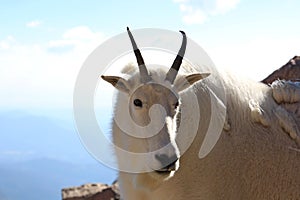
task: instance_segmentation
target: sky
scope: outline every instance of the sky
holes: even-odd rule
[[[259,81],[284,64],[295,55],[300,55],[300,28],[299,24],[300,14],[299,10],[300,0],[288,0],[284,1],[276,0],[263,1],[253,0],[144,0],[119,1],[115,0],[105,1],[83,1],[77,0],[69,1],[47,0],[37,1],[26,1],[12,0],[1,2],[0,10],[0,111],[18,110],[61,118],[71,115],[72,111],[74,85],[79,71],[83,63],[90,53],[104,41],[118,34],[125,32],[128,25],[132,30],[143,28],[157,28],[175,31],[184,30],[190,38],[197,42],[208,54],[218,68],[227,69],[241,76]]]

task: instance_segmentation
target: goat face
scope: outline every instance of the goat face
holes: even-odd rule
[[[125,159],[125,162],[131,162],[137,165],[146,165],[146,171],[155,171],[155,174],[161,177],[170,177],[179,167],[179,157],[180,153],[175,141],[177,126],[177,115],[180,109],[180,103],[179,92],[189,87],[194,83],[207,76],[207,74],[192,74],[185,76],[179,74],[174,84],[165,80],[166,73],[162,70],[151,71],[151,81],[144,83],[140,83],[140,75],[137,73],[127,80],[121,77],[113,76],[101,76],[104,80],[112,84],[115,88],[119,90],[121,98],[119,98],[117,103],[115,117],[115,121],[122,121],[128,128],[119,127],[126,136],[116,145],[125,150],[134,153],[147,153],[146,160],[140,161],[135,161],[129,158],[117,158],[120,159]]]
[[[129,108],[130,114],[134,122],[139,126],[144,127],[149,126],[148,130],[141,134],[145,138],[146,142],[147,152],[150,153],[149,162],[149,166],[154,170],[161,174],[167,174],[172,171],[178,169],[178,163],[179,153],[175,142],[176,132],[175,134],[176,126],[176,122],[175,117],[178,111],[179,101],[178,94],[172,89],[156,83],[148,83],[137,88],[130,97],[129,104]]]

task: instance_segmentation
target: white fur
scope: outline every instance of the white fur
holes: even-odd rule
[[[300,162],[299,139],[300,119],[293,113],[286,110],[278,104],[278,101],[290,100],[294,102],[299,100],[299,94],[291,95],[294,90],[289,89],[289,93],[293,98],[281,98],[283,93],[277,94],[270,86],[246,80],[240,80],[232,75],[215,73],[210,77],[196,83],[191,87],[180,93],[182,119],[176,137],[176,143],[180,153],[179,168],[167,177],[163,177],[155,172],[133,173],[120,171],[119,177],[121,197],[126,200],[154,200],[161,199],[165,200],[196,199],[290,199],[298,199],[300,195]],[[115,144],[133,152],[143,150],[149,141],[145,139],[128,137],[113,123],[113,136]],[[213,148],[206,152],[199,151],[209,138],[209,134],[218,134],[216,130],[208,128],[211,121],[212,110],[219,106],[226,106],[226,112],[220,114],[225,121],[220,120],[224,126],[219,135],[212,135],[220,138],[210,142]],[[146,160],[129,160],[116,152],[119,166],[127,165],[133,167],[144,164]],[[128,107],[128,96],[119,96],[115,109],[115,115],[122,115],[123,109]],[[129,72],[130,77],[129,82],[134,87],[139,85],[139,77],[131,65],[122,71]],[[219,92],[212,84],[216,78],[220,79],[226,91],[226,103],[220,98]],[[164,84],[163,79],[166,72],[160,69],[150,70],[150,72],[154,81]],[[196,94],[198,103],[190,107],[192,94]],[[194,113],[193,107],[199,106],[200,113]],[[181,80],[182,76],[178,75],[175,83]],[[190,131],[197,128],[195,133]],[[175,128],[169,126],[170,130]]]

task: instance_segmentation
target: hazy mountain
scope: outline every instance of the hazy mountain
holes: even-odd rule
[[[30,115],[25,113],[17,112],[6,112],[0,114],[0,200],[12,200],[27,199],[34,200],[61,199],[60,194],[62,188],[83,184],[89,182],[100,182],[111,183],[117,177],[116,172],[100,164],[91,157],[83,147],[72,123],[50,118]]]

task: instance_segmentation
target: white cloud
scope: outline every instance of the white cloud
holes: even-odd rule
[[[26,24],[27,27],[33,28],[41,25],[42,23],[42,21],[38,20],[35,20],[31,21],[27,23]]]
[[[0,41],[0,49],[8,49],[13,45],[17,42],[16,41],[14,37],[10,35],[8,36],[4,39],[5,40]]]
[[[211,14],[217,15],[219,14],[223,14],[227,12],[228,12],[233,9],[237,6],[240,0],[216,0],[215,5],[215,10],[214,8],[211,12]]]
[[[80,46],[85,46],[88,44],[93,46],[93,44],[98,44],[103,40],[104,36],[102,33],[98,32],[94,32],[87,27],[85,26],[77,26],[79,27],[74,27],[66,31],[65,32],[60,39],[52,40],[48,42],[48,47],[51,48],[56,48],[70,46],[83,48]]]
[[[300,54],[299,48],[300,44],[300,40],[297,36],[293,36],[285,38],[281,38],[269,36],[270,37],[260,37],[252,38],[246,41],[233,42],[227,43],[229,42],[224,41],[224,43],[219,43],[214,46],[206,46],[206,49],[213,61],[218,68],[222,68],[231,72],[232,73],[244,78],[251,79],[256,81],[260,81],[265,78],[270,74],[285,64],[294,56]]]
[[[87,27],[76,27],[66,31],[62,34],[61,38],[43,43],[26,45],[10,37],[0,41],[0,89],[1,93],[0,104],[1,109],[24,109],[29,111],[36,110],[53,110],[61,108],[72,108],[72,103],[73,87],[79,70],[87,57],[104,39],[103,34],[91,30]],[[67,45],[73,45],[66,52],[64,48]]]
[[[206,21],[208,16],[207,15],[207,14],[200,9],[195,9],[197,10],[193,10],[187,14],[183,16],[183,22],[185,22],[187,24],[202,24]]]
[[[230,11],[236,7],[240,0],[173,0],[173,2],[177,3],[183,16],[183,21],[187,24],[202,24],[206,22],[209,18],[217,15],[224,14]]]
[[[101,37],[102,34],[98,33],[95,33],[91,31],[88,27],[84,26],[78,26],[66,31],[63,35],[63,38],[68,39],[73,39],[92,40],[98,38],[96,37]]]

